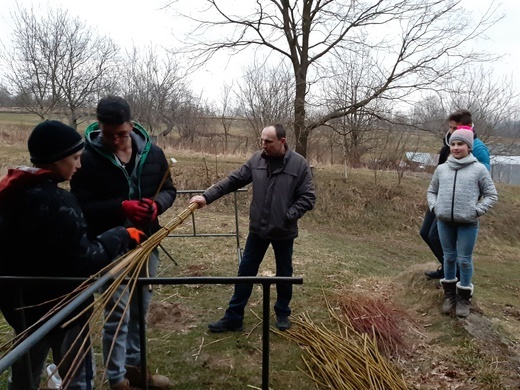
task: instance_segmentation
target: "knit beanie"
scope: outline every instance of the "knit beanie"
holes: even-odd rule
[[[28,141],[28,148],[30,155],[30,159],[32,163],[46,164],[58,161],[75,153],[84,147],[84,142],[81,135],[73,128],[58,121],[52,120],[48,120],[37,125],[30,134]]]
[[[454,141],[461,141],[467,144],[470,150],[474,149],[473,148],[473,145],[474,135],[473,131],[468,129],[462,128],[458,128],[452,133],[450,139],[450,143]]]

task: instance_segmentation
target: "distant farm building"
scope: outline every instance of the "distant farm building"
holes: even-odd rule
[[[491,156],[491,170],[492,176],[494,181],[499,182],[516,185],[520,185],[520,156]]]
[[[520,156],[500,156],[494,155],[490,157],[491,163],[491,174],[494,181],[504,183],[516,185],[520,185]],[[421,171],[433,172],[437,166],[439,155],[437,154],[414,152],[407,152],[405,153],[408,165],[412,170]]]
[[[439,155],[435,154],[419,152],[405,152],[407,162],[409,166],[412,170],[419,171],[424,171],[433,172],[437,166]]]

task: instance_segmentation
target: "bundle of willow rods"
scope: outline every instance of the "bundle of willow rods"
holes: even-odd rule
[[[391,302],[378,298],[373,298],[362,293],[353,293],[350,292],[339,295],[338,299],[338,304],[341,312],[348,320],[354,329],[358,332],[372,334],[376,337],[379,349],[388,356],[399,354],[399,352],[405,349],[405,343],[400,325],[407,316],[406,312],[398,308]]]
[[[304,353],[302,358],[308,371],[307,375],[317,384],[326,388],[338,390],[381,389],[407,389],[403,378],[399,375],[386,358],[380,354],[375,337],[356,332],[351,325],[341,320],[327,302],[329,313],[338,325],[338,332],[330,330],[326,326],[314,324],[307,314],[300,315],[293,321],[296,326],[284,332],[274,331],[283,337],[297,342]]]
[[[93,284],[97,278],[108,273],[112,276],[113,280],[93,302],[79,314],[61,326],[65,327],[84,313],[91,312],[89,319],[83,329],[92,337],[100,339],[104,323],[104,318],[103,314],[109,303],[111,297],[122,284],[126,277],[130,280],[123,288],[120,299],[127,293],[131,295],[135,290],[141,270],[146,266],[152,252],[161,242],[167,236],[193,213],[199,206],[195,203],[191,203],[187,208],[177,215],[159,230],[138,246],[112,262],[96,274],[91,276],[72,292],[58,300],[57,304],[40,320],[5,344],[0,348],[5,348],[9,344],[6,353],[10,351],[34,330],[68,304],[83,291]],[[78,342],[84,352],[74,357],[68,357],[72,347],[64,358],[73,358],[72,368],[63,380],[64,389],[77,370],[81,361],[88,352],[88,338],[82,337],[74,341],[74,347]],[[119,326],[121,326],[130,302],[128,299]],[[118,301],[110,312],[111,314],[119,302]],[[109,353],[112,354],[113,344]],[[104,380],[105,370],[102,379]]]

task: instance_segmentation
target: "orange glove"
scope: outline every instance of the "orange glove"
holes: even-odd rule
[[[129,235],[131,241],[132,247],[135,247],[143,241],[146,237],[145,233],[137,228],[130,227],[126,229]]]

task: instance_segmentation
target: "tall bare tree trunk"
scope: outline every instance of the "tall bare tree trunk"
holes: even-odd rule
[[[296,81],[294,109],[294,129],[296,141],[295,148],[296,152],[300,154],[304,157],[307,157],[307,145],[309,134],[309,129],[307,129],[305,124],[306,112],[305,106],[306,100],[306,93],[307,73],[306,64],[304,63],[295,69]]]

